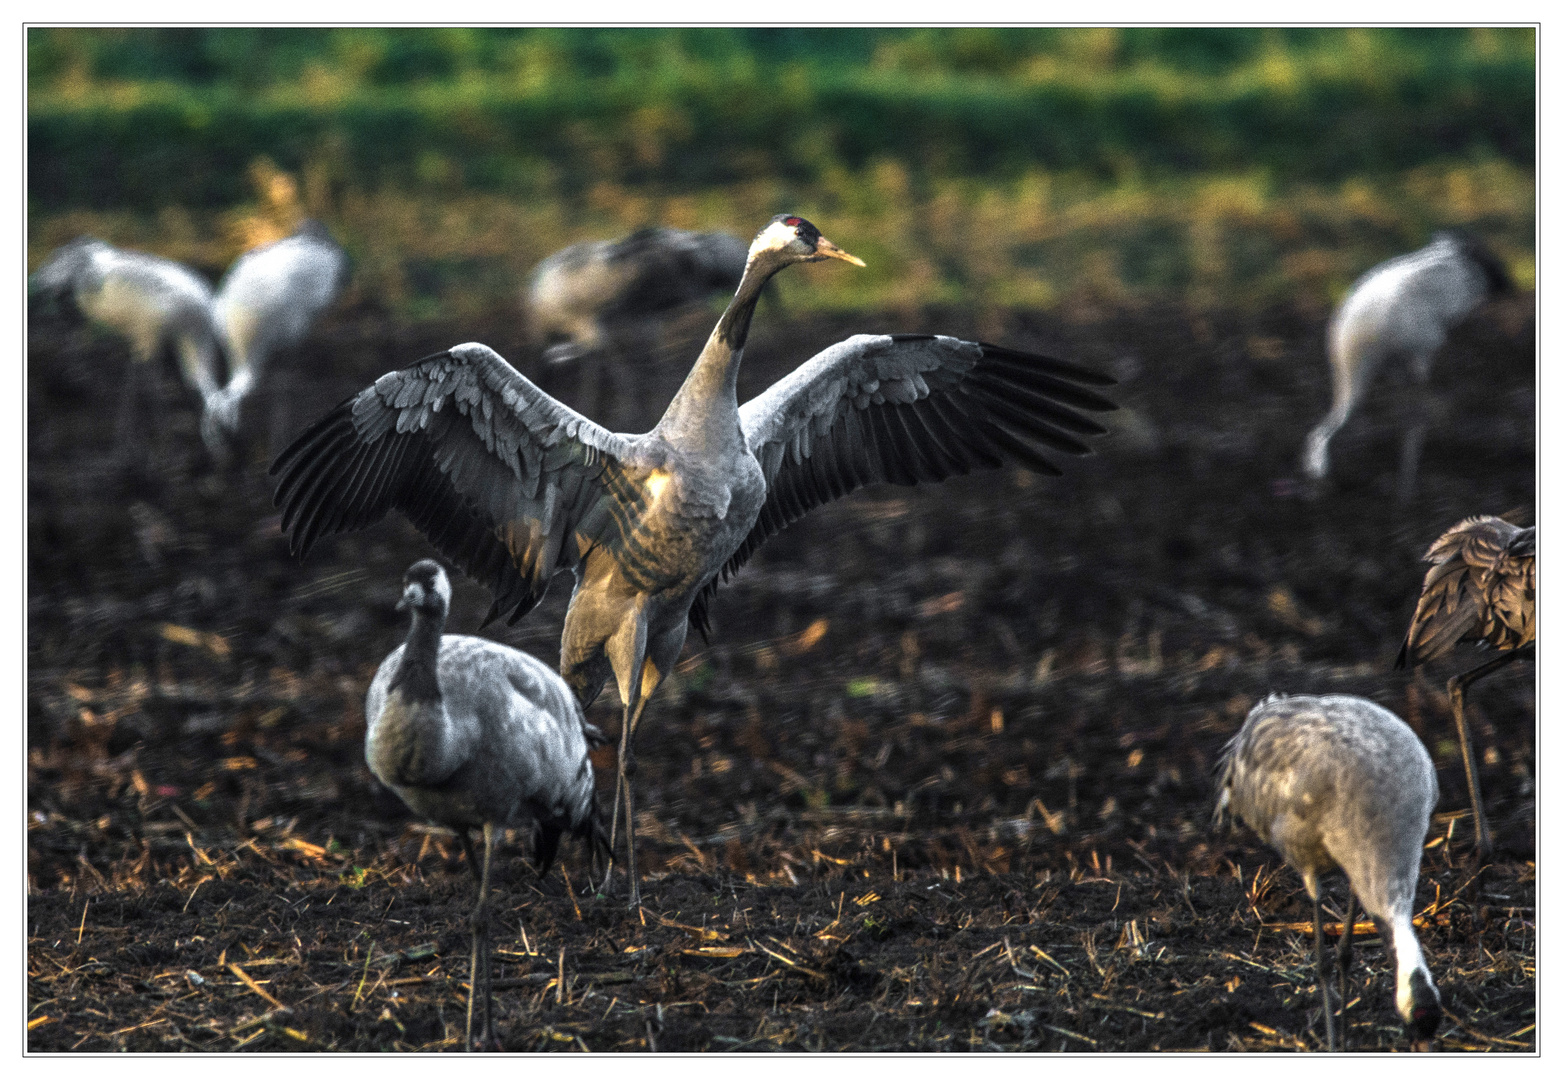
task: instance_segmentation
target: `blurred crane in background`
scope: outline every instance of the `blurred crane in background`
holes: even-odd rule
[[[1523,654],[1535,655],[1535,526],[1522,528],[1498,517],[1477,516],[1463,520],[1437,539],[1423,558],[1432,565],[1426,575],[1415,612],[1396,661],[1396,668],[1419,665],[1442,655],[1461,642],[1473,642],[1502,651],[1499,656],[1450,679],[1447,688],[1457,728],[1475,822],[1477,849],[1482,858],[1492,853],[1492,836],[1483,808],[1476,760],[1464,714],[1464,694],[1469,685],[1501,668]]]
[[[1077,410],[1110,411],[1114,404],[1081,385],[1106,386],[1114,380],[1087,369],[1038,355],[934,335],[857,335],[826,349],[740,409],[736,394],[738,365],[764,282],[789,265],[831,258],[862,265],[802,218],[780,214],[754,239],[740,286],[661,421],[646,435],[613,434],[546,395],[485,346],[471,342],[384,376],[311,427],[273,463],[283,527],[302,556],[322,534],[365,527],[398,508],[445,554],[495,593],[489,618],[508,613],[512,624],[538,604],[556,570],[572,568],[577,582],[564,625],[560,670],[586,706],[612,674],[623,706],[617,795],[624,803],[631,902],[640,903],[634,849],[632,734],[650,696],[677,663],[691,623],[705,635],[717,578],[735,573],[764,541],[813,508],[874,481],[909,485],[1015,463],[1041,473],[1060,474],[1035,444],[1074,454],[1090,453],[1080,438],[1105,431]]]
[[[580,367],[576,399],[582,412],[604,416],[603,380],[610,373],[623,404],[635,400],[639,367],[654,355],[663,321],[717,293],[736,290],[746,265],[747,247],[741,239],[723,232],[699,233],[665,227],[646,227],[617,240],[587,241],[571,245],[543,259],[531,273],[525,296],[532,337],[544,348],[543,360],[555,364],[572,362]]]
[[[1462,321],[1488,297],[1513,292],[1514,286],[1502,262],[1480,239],[1459,229],[1438,232],[1426,247],[1382,263],[1358,279],[1336,309],[1329,326],[1328,345],[1333,387],[1333,407],[1307,437],[1301,466],[1310,479],[1321,482],[1329,472],[1329,443],[1361,402],[1374,375],[1385,360],[1398,356],[1408,361],[1415,388],[1401,453],[1397,493],[1402,502],[1412,497],[1430,410],[1428,385],[1432,361],[1450,329]]]
[[[218,344],[213,321],[213,293],[207,281],[181,263],[140,251],[123,250],[90,236],[82,236],[57,249],[30,278],[30,290],[39,300],[63,302],[93,322],[126,336],[131,346],[130,364],[116,420],[114,442],[121,459],[130,460],[140,427],[159,428],[157,421],[147,422],[139,416],[141,396],[151,395],[156,409],[157,371],[154,364],[166,346],[173,348],[183,380],[202,400],[201,434],[209,452],[220,459],[226,451],[211,420],[221,398]]]
[[[420,816],[457,830],[479,889],[471,920],[473,937],[465,1049],[473,1050],[474,1001],[483,1001],[477,1046],[499,1050],[493,1019],[488,896],[496,828],[525,824],[534,827],[534,852],[539,875],[548,873],[565,830],[588,841],[596,854],[610,854],[595,806],[595,778],[588,747],[605,741],[596,727],[586,724],[571,689],[552,670],[532,656],[479,637],[443,634],[452,591],[445,570],[433,560],[420,560],[407,570],[398,609],[410,609],[411,623],[406,640],[383,660],[366,694],[366,759],[373,774]],[[481,828],[484,852],[479,862],[468,833]]]
[[[308,218],[289,236],[246,252],[232,264],[220,285],[214,301],[214,318],[228,361],[229,377],[210,413],[212,423],[230,438],[238,435],[241,405],[256,387],[274,353],[299,343],[315,320],[339,293],[347,274],[347,257],[321,222]],[[289,414],[291,369],[282,365],[272,376],[270,439],[271,453],[284,442]]]
[[[1437,795],[1436,775],[1430,756],[1411,729],[1396,715],[1366,699],[1345,695],[1288,697],[1274,694],[1254,708],[1223,754],[1218,781],[1217,822],[1229,811],[1246,823],[1299,873],[1313,902],[1317,976],[1329,1050],[1345,1049],[1344,1031],[1337,1035],[1323,931],[1320,876],[1340,867],[1348,877],[1349,895],[1337,960],[1342,1012],[1349,1001],[1347,978],[1358,901],[1373,919],[1396,960],[1396,1006],[1415,1043],[1432,1039],[1442,1014],[1440,998],[1417,939],[1412,918],[1424,841]]]

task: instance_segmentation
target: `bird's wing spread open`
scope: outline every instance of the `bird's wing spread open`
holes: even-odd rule
[[[740,409],[746,441],[764,471],[769,490],[757,521],[723,569],[722,579],[729,577],[769,538],[811,509],[868,484],[884,481],[908,486],[1012,463],[1055,476],[1061,471],[1038,450],[1039,446],[1079,456],[1091,452],[1079,436],[1102,435],[1106,430],[1080,412],[1114,410],[1115,404],[1085,387],[1113,385],[1113,379],[1085,368],[1031,353],[934,335],[857,335],[824,350]],[[698,599],[691,617],[696,628],[705,629],[705,604],[717,584],[714,579]]]
[[[292,550],[303,556],[322,535],[365,527],[400,509],[439,551],[495,593],[490,618],[509,612],[512,624],[539,602],[555,570],[572,566],[594,543],[615,543],[621,530],[634,520],[634,487],[625,483],[621,464],[630,440],[609,432],[545,394],[488,347],[470,342],[387,374],[310,427],[272,464],[284,532],[291,530]]]
[[[1500,648],[1517,648],[1534,639],[1534,527],[1522,530],[1498,518],[1482,516],[1465,519],[1438,538],[1423,558],[1432,565],[1427,573],[1417,606],[1395,666],[1419,665],[1441,655],[1463,639],[1483,639]]]

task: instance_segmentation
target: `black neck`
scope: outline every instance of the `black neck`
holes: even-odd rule
[[[744,347],[759,296],[766,282],[786,264],[781,262],[766,258],[762,255],[756,258],[747,269],[732,300],[721,317],[714,333],[717,340],[735,353]]]
[[[740,438],[736,398],[738,368],[758,297],[766,281],[788,263],[769,252],[751,258],[739,287],[657,428],[663,437],[675,442],[712,448]]]
[[[401,690],[403,697],[410,701],[438,702],[441,698],[437,674],[439,647],[445,620],[444,612],[429,614],[415,607],[400,666],[391,681],[390,690]]]

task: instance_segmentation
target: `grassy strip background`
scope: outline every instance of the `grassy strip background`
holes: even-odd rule
[[[327,220],[354,258],[353,289],[400,318],[462,317],[515,308],[527,273],[543,256],[577,239],[620,235],[649,222],[749,235],[775,211],[801,212],[869,264],[862,272],[787,275],[777,281],[784,302],[801,310],[913,309],[940,303],[969,305],[988,315],[1023,308],[1085,313],[1103,306],[1171,302],[1206,308],[1259,308],[1281,301],[1311,307],[1322,316],[1358,275],[1376,262],[1423,244],[1432,228],[1463,223],[1486,236],[1524,286],[1534,285],[1534,174],[1500,160],[1420,168],[1389,176],[1353,178],[1335,184],[1280,184],[1264,171],[1114,183],[1075,174],[1032,171],[1003,184],[958,178],[922,186],[896,161],[881,160],[860,171],[834,170],[812,185],[770,179],[674,195],[602,182],[587,189],[573,213],[564,203],[462,191],[430,196],[394,189],[332,191],[304,174],[308,209]],[[58,244],[83,232],[185,261],[216,277],[242,249],[243,223],[260,208],[248,202],[225,210],[35,212],[29,232],[29,262],[34,267]]]
[[[852,57],[781,50],[770,37],[730,39],[652,30],[591,36],[536,32],[490,37],[433,32],[203,31],[170,38],[168,31],[31,31],[29,95],[30,196],[38,209],[229,205],[244,196],[244,170],[258,153],[293,171],[318,163],[339,183],[364,188],[486,191],[526,198],[565,199],[601,181],[687,191],[771,177],[812,185],[836,169],[859,170],[880,159],[896,160],[921,184],[964,175],[1011,181],[1032,170],[1075,171],[1106,179],[1265,169],[1294,181],[1338,182],[1351,175],[1403,170],[1429,161],[1496,157],[1530,168],[1534,155],[1534,41],[1529,30],[1330,31],[1301,36],[1255,30],[1206,32],[1242,48],[1227,62],[1197,64],[1200,38],[1146,38],[1143,31],[1051,33],[1019,31],[994,39],[997,58],[982,64],[961,61],[962,31],[933,36],[886,31],[844,39],[863,45]],[[252,40],[260,73],[218,61],[235,43]],[[397,65],[394,52],[423,45],[422,60]],[[463,64],[462,42],[488,45]],[[203,72],[185,52],[211,60]],[[830,31],[805,40],[831,43]]]

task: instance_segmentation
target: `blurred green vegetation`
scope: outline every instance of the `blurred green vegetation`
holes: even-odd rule
[[[1531,29],[181,29],[29,29],[29,240],[33,257],[81,229],[219,267],[236,253],[234,215],[253,210],[252,167],[262,157],[301,179],[305,208],[328,221],[359,261],[359,286],[411,316],[509,302],[529,266],[559,245],[655,222],[749,233],[782,209],[813,215],[827,234],[871,262],[870,272],[787,286],[797,303],[848,307],[952,301],[993,308],[1169,298],[1194,303],[1328,302],[1371,262],[1421,243],[1431,228],[1459,222],[1487,234],[1523,279],[1533,274],[1535,43]]]

